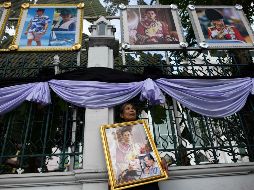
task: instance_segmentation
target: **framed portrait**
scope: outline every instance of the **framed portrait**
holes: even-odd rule
[[[175,5],[155,5],[151,6],[145,5],[131,5],[125,6],[121,5],[121,17],[122,39],[122,46],[124,49],[135,50],[155,50],[180,49],[187,46],[184,36],[178,12],[178,7]]]
[[[105,156],[108,170],[109,178],[112,190],[118,190],[132,187],[146,184],[166,179],[168,178],[166,171],[162,169],[160,157],[146,123],[144,120],[139,120],[137,121],[127,122],[101,126],[101,133]]]
[[[188,10],[191,20],[196,38],[198,43],[200,47],[204,48],[217,49],[244,48],[253,48],[253,41],[254,43],[253,33],[250,25],[240,5],[232,6],[199,6],[189,5]]]
[[[58,51],[73,50],[77,50],[81,48],[82,29],[83,17],[83,9],[84,5],[83,3],[77,4],[63,4],[59,5],[55,4],[35,4],[23,3],[22,7],[15,36],[11,46],[9,48],[10,50],[25,51]]]
[[[8,20],[10,14],[11,2],[6,2],[2,4],[0,4],[0,41],[2,38],[2,36],[5,30],[6,24]],[[2,49],[0,46],[0,51],[6,51],[9,49]]]

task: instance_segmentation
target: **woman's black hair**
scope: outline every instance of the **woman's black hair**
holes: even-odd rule
[[[136,107],[133,103],[129,102],[124,103],[122,106],[121,104],[120,110],[120,114],[123,114],[124,110],[124,108],[128,105],[132,105],[133,108],[137,111]]]
[[[132,129],[131,126],[125,126],[124,128],[123,126],[120,132],[122,136],[123,134],[123,133],[127,131],[131,133],[132,133]]]
[[[149,153],[150,154],[146,154],[144,158],[147,157],[149,159],[147,160],[151,160],[155,161],[153,156]]]

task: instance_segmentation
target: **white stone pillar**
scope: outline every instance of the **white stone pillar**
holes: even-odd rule
[[[83,190],[105,190],[108,188],[107,171],[103,148],[101,139],[100,130],[100,126],[106,124],[110,124],[114,122],[113,117],[113,109],[105,108],[103,109],[86,109],[85,118],[84,140],[83,159],[83,171],[87,179],[84,180],[83,186]],[[92,35],[89,40],[88,61],[88,67],[102,67],[113,68],[113,50],[112,45],[115,41],[114,34],[115,29],[110,24],[103,16],[97,22],[89,28]],[[105,31],[104,35],[99,35],[96,31],[101,22],[105,25]],[[111,35],[107,33],[109,28],[113,29]]]
[[[88,67],[104,67],[113,68],[113,50],[108,47],[102,46],[98,47],[90,47],[88,53]]]

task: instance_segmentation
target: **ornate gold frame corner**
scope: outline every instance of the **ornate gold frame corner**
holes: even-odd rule
[[[82,45],[81,46],[82,42],[83,20],[83,9],[78,7],[83,5],[75,4],[35,4],[23,3],[21,6],[21,10],[16,28],[16,30],[15,35],[13,39],[12,44],[9,48],[9,50],[24,51],[34,51],[38,52],[57,51],[78,51],[81,49]],[[75,43],[71,46],[66,47],[54,46],[53,47],[49,46],[42,46],[40,47],[36,46],[24,47],[20,47],[17,41],[20,34],[22,32],[23,26],[22,22],[26,17],[27,16],[23,13],[30,8],[38,8],[36,7],[41,8],[39,7],[48,8],[76,8],[77,10],[77,17],[80,17],[80,19],[77,19],[77,28],[76,32],[79,32],[78,37],[75,37]]]
[[[79,3],[78,5],[77,3],[77,8],[82,9],[84,8],[85,4],[83,3]]]
[[[4,2],[3,5],[4,8],[7,9],[11,8],[11,2]]]
[[[145,120],[138,120],[136,121],[126,122],[107,125],[102,125],[100,129],[102,141],[105,157],[107,168],[108,169],[109,181],[111,186],[111,190],[119,190],[133,187],[146,184],[168,179],[168,173],[162,168],[161,161],[159,154],[147,124]],[[144,128],[146,135],[147,136],[151,146],[153,152],[156,159],[158,163],[158,166],[161,172],[161,175],[149,177],[144,179],[140,179],[135,181],[120,183],[122,184],[117,184],[117,181],[113,171],[112,161],[110,156],[109,143],[106,134],[106,129],[112,128],[116,128],[126,126],[134,126],[138,124],[142,124]]]
[[[28,9],[30,6],[30,4],[28,3],[23,3],[21,6],[22,9]]]
[[[11,51],[14,51],[18,50],[18,46],[16,45],[10,45],[8,49]]]
[[[81,44],[77,43],[73,45],[72,48],[73,51],[76,51],[81,49]]]

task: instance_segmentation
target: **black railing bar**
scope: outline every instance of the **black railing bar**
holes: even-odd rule
[[[16,154],[10,155],[5,155],[0,157],[2,158],[6,158],[15,157],[19,158],[26,157],[40,157],[49,156],[49,157],[53,156],[51,157],[56,156],[61,156],[64,154],[62,153],[57,153],[55,154],[33,154],[29,155],[31,154],[17,155]],[[83,155],[83,153],[81,152],[76,152],[74,153],[64,153],[65,157],[66,155],[68,156],[72,156]]]
[[[31,118],[32,116],[30,115],[34,114],[32,112],[33,108],[33,104],[30,104],[29,107],[29,111],[27,119],[27,123],[26,127],[25,132],[24,142],[21,148],[21,155],[24,155],[26,146],[27,139],[30,126],[31,126],[31,121],[32,123]],[[23,157],[21,156],[20,166],[21,165],[23,164]]]
[[[5,135],[7,136],[4,138],[4,140],[1,153],[0,162],[2,162],[2,158],[4,154],[5,149],[7,142],[7,138],[6,138],[8,135],[12,124],[11,124],[13,120],[12,120],[14,116],[14,114],[11,114],[9,118],[8,117],[8,122],[6,131]]]
[[[181,64],[173,65],[175,64],[166,65],[166,64],[162,66],[166,67],[174,66],[177,67],[181,67],[185,66],[192,67],[190,66],[197,67],[208,67],[212,66],[219,67],[224,67],[228,66],[226,67],[239,66],[247,66],[250,64],[238,64],[234,63],[230,64],[223,64],[209,63],[209,65],[205,64],[197,64],[193,65],[185,64]],[[143,67],[148,65],[143,64],[145,65],[137,64],[139,65],[135,64],[131,64],[129,65],[116,65],[120,67],[120,66],[123,67]],[[153,65],[157,67],[161,66],[160,64],[159,64],[157,65]],[[153,62],[148,62],[151,63]],[[128,64],[128,62],[126,63]]]
[[[240,146],[233,145],[235,146],[221,146],[205,147],[198,147],[198,146],[195,148],[187,148],[185,147],[181,149],[190,150],[207,150],[205,151],[212,150],[220,150],[226,152],[228,151],[224,150],[225,149],[230,148],[234,147],[232,148],[247,148],[247,146],[243,146],[239,145]],[[158,148],[159,151],[159,149],[165,152],[170,151],[174,151],[179,149],[170,149]]]
[[[159,49],[149,50],[150,51],[156,52],[157,50],[158,52],[165,51],[171,52],[188,51],[197,51],[197,50],[201,53],[207,51],[215,50],[220,51],[232,50],[229,48],[209,48],[209,47],[206,49],[200,47],[196,47],[192,46],[190,47],[175,49]],[[248,50],[253,51],[254,49],[254,47],[250,46],[251,47],[237,48],[235,49],[244,50]],[[125,49],[125,53],[130,52],[132,53],[134,50]],[[135,50],[135,52],[139,52],[148,51],[148,50]],[[120,49],[121,51],[121,46]]]
[[[64,116],[65,117],[64,132],[63,147],[63,153],[60,159],[62,162],[62,160],[65,160],[66,154],[66,149],[67,147],[68,150],[68,146],[66,147],[67,136],[68,123],[69,119],[69,110],[68,108]],[[63,162],[61,165],[62,168],[64,168],[64,161]]]
[[[47,112],[46,116],[47,114],[46,118],[47,116],[46,121],[46,129],[44,134],[43,145],[43,154],[45,154],[46,147],[47,143],[48,133],[49,127],[49,123],[50,121],[49,120],[51,112],[51,106],[49,106],[47,110]],[[43,124],[45,121],[46,120],[43,120]]]

